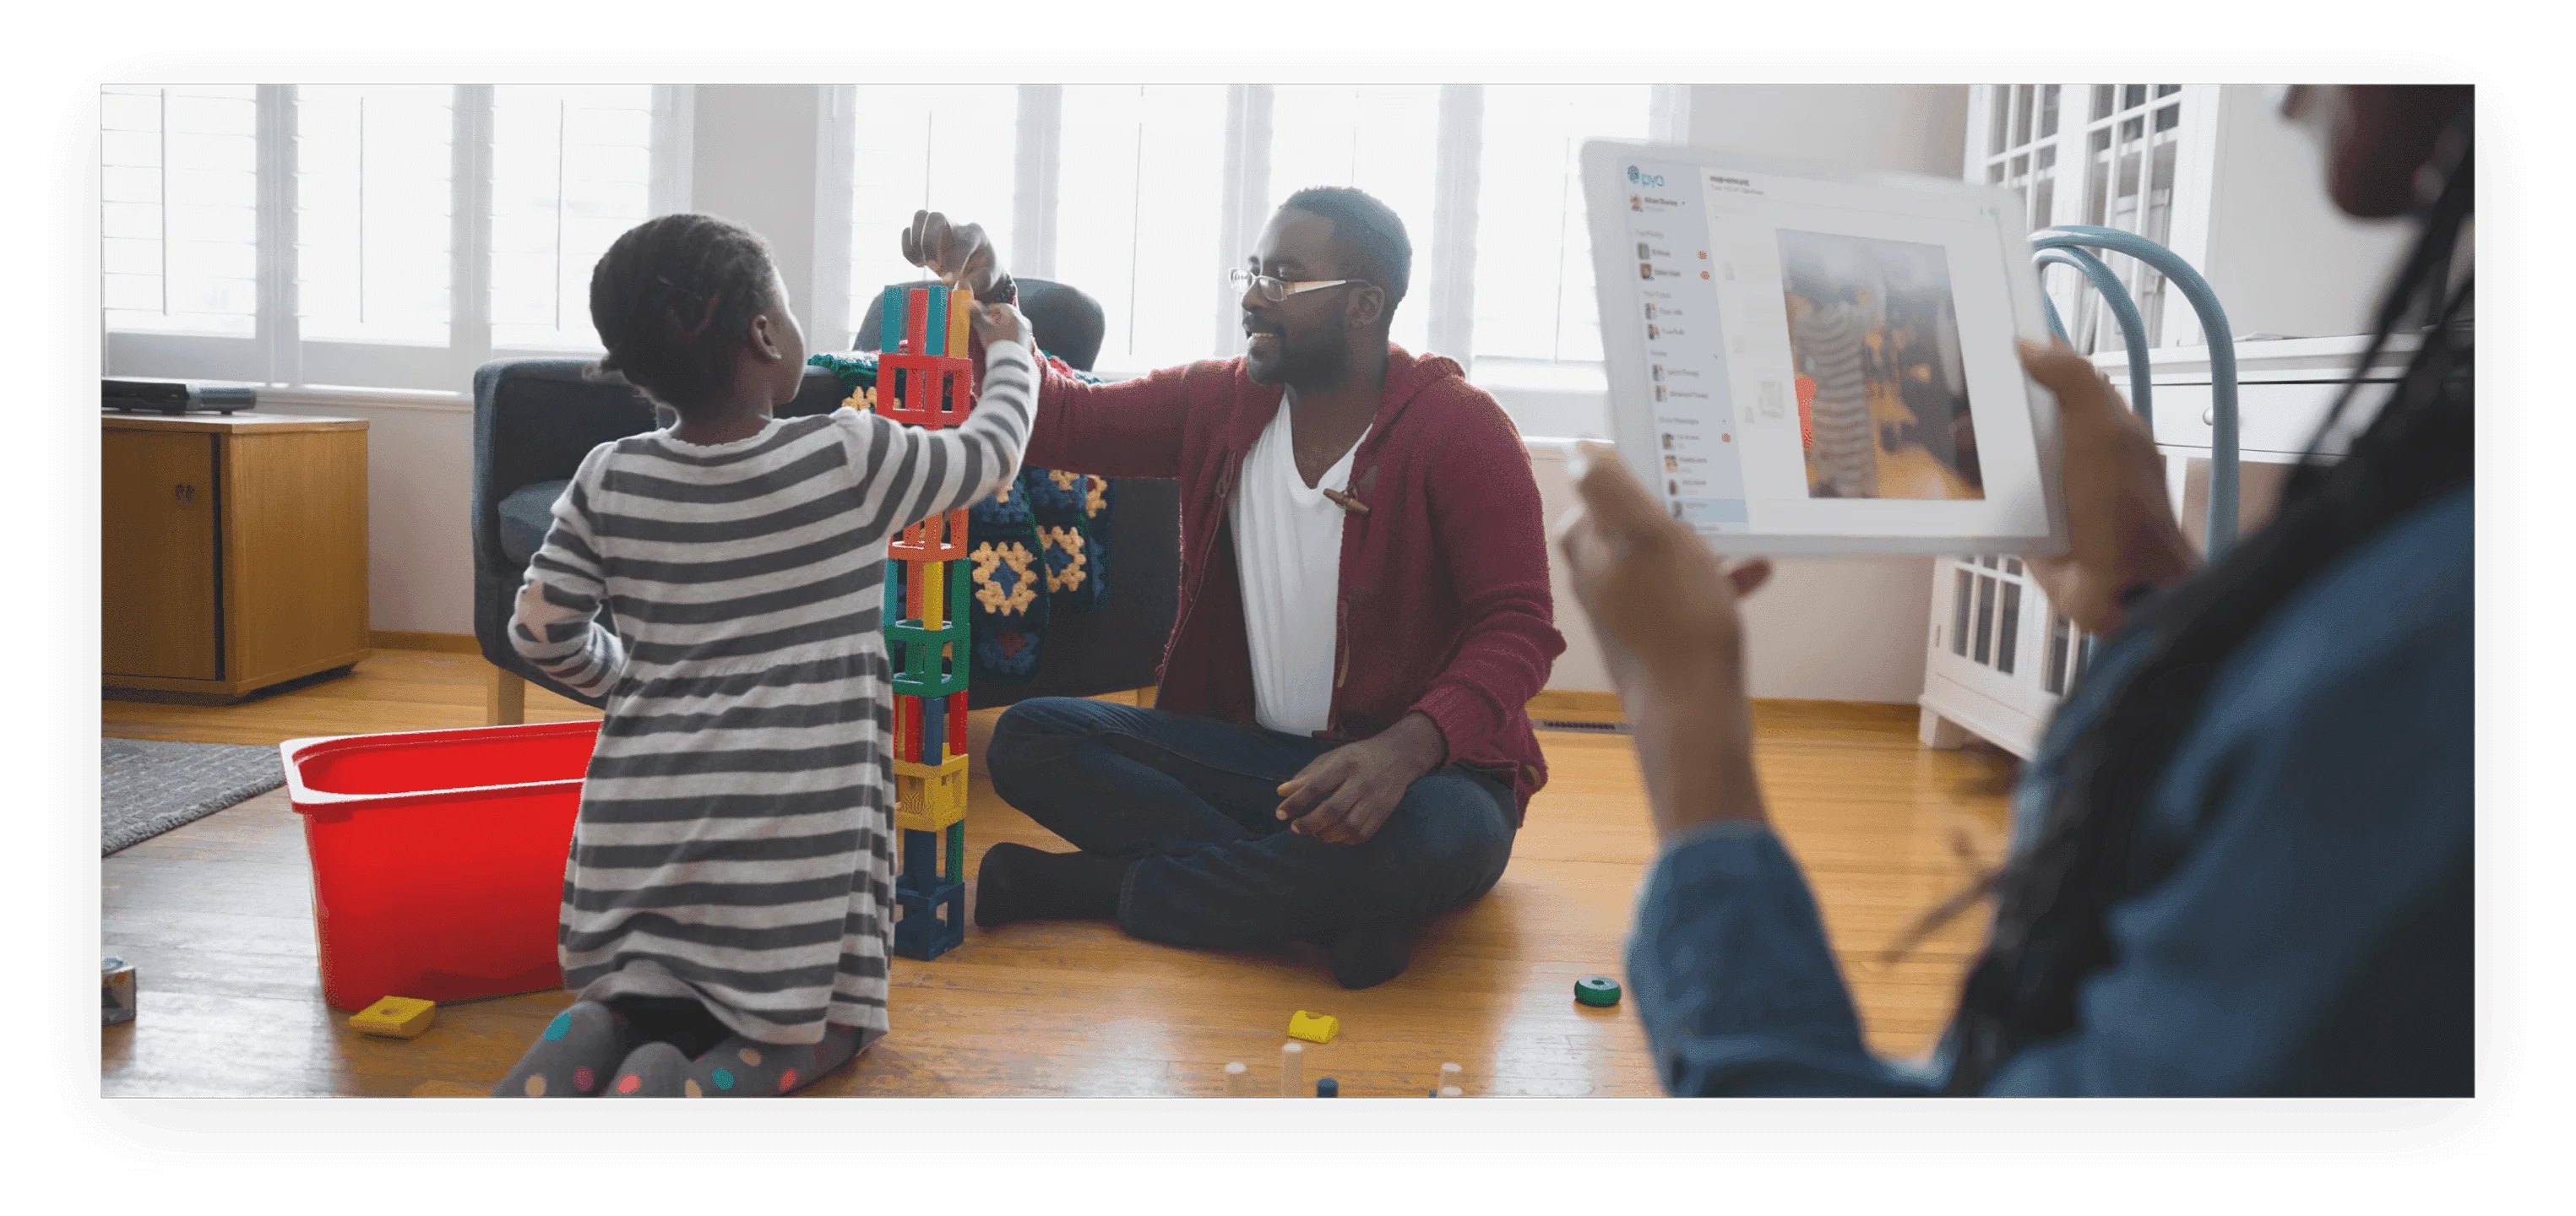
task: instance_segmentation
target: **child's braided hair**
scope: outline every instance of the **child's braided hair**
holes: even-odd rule
[[[623,233],[598,261],[591,280],[591,315],[606,353],[591,368],[597,376],[621,378],[665,406],[704,399],[721,390],[732,374],[734,356],[753,317],[775,306],[774,268],[763,240],[742,225],[704,214],[672,214],[651,219]]]

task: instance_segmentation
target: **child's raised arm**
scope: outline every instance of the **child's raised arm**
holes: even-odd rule
[[[877,535],[886,535],[927,517],[966,506],[1007,486],[1018,472],[1037,411],[1036,365],[1026,342],[1027,324],[1016,309],[1004,303],[979,308],[974,327],[984,342],[985,371],[978,403],[961,426],[933,431],[902,425],[878,413],[863,414],[846,421],[854,469],[858,471]]]
[[[605,695],[622,670],[625,656],[619,636],[595,620],[604,593],[604,571],[594,543],[586,486],[594,485],[597,465],[607,446],[594,450],[553,507],[553,521],[539,550],[533,555],[507,631],[516,651],[546,675],[587,696]]]

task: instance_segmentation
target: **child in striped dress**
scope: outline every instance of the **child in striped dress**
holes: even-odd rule
[[[594,448],[562,496],[518,598],[510,633],[519,652],[558,681],[608,700],[569,856],[558,936],[566,986],[579,994],[495,1090],[499,1095],[763,1095],[790,1092],[839,1067],[885,1031],[894,874],[888,662],[880,633],[888,539],[912,522],[966,505],[1011,482],[1035,418],[1035,373],[1021,316],[1007,304],[988,305],[973,321],[986,353],[981,403],[961,427],[932,433],[853,410],[781,421],[770,412],[798,392],[806,356],[777,271],[754,233],[714,217],[674,214],[621,235],[594,270],[591,309],[607,354],[600,363],[678,414],[677,425]]]

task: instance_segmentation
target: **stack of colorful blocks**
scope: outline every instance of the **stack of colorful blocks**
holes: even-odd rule
[[[962,943],[965,917],[963,820],[967,803],[966,721],[971,642],[968,612],[967,510],[960,509],[913,524],[889,545],[885,628],[890,650],[901,643],[902,667],[893,675],[896,821],[902,840],[894,950],[905,957],[929,960]],[[967,418],[974,398],[973,367],[966,354],[972,296],[960,289],[887,287],[875,407],[896,422],[933,430],[959,425]]]

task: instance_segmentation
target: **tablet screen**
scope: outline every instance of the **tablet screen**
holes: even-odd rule
[[[2051,533],[2038,423],[2012,344],[2022,327],[2015,274],[2029,275],[2027,242],[2004,228],[1992,193],[1960,184],[1810,177],[1690,159],[1679,150],[1595,143],[1584,157],[1616,435],[1624,459],[1656,489],[1666,510],[1713,539],[1765,537],[1818,543],[1775,546],[1776,551],[1970,549],[2033,544]]]

